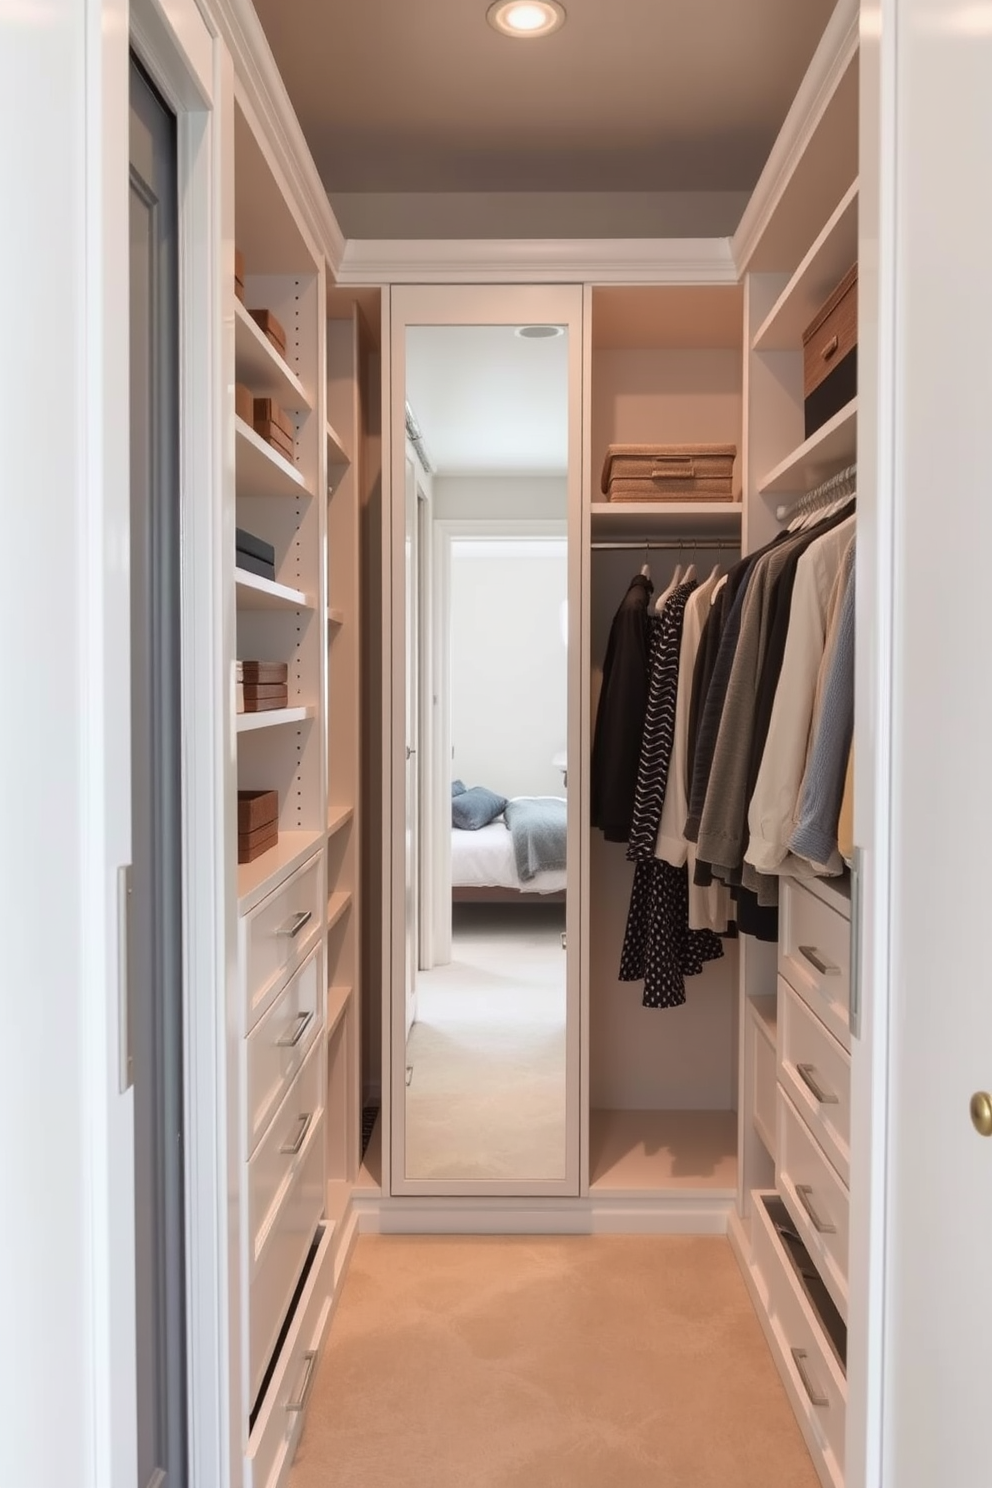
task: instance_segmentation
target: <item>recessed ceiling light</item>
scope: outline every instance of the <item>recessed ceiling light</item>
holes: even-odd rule
[[[523,39],[547,35],[561,27],[566,19],[565,9],[557,0],[496,0],[487,10],[487,19],[494,28],[511,37]]]
[[[517,327],[514,332],[519,338],[539,340],[555,338],[564,334],[564,327],[550,324],[530,324]]]

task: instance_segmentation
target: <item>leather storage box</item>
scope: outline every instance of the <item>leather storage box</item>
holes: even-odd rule
[[[274,821],[246,834],[238,833],[238,864],[250,863],[267,851],[278,844],[278,822]]]
[[[274,564],[275,550],[272,545],[243,529],[236,529],[236,566],[243,570],[275,581],[275,568]]]
[[[736,445],[699,444],[695,445],[614,445],[608,447],[601,480],[602,491],[611,502],[717,501],[733,499],[733,468],[737,452]]]
[[[279,688],[270,696],[259,696],[251,692],[249,684],[241,684],[244,689],[244,710],[245,714],[280,710],[288,707],[288,688]]]
[[[254,398],[252,419],[255,432],[288,459],[293,460],[295,448],[295,429],[291,419],[273,398]]]
[[[235,390],[235,415],[253,427],[254,417],[254,399],[251,390],[243,384],[236,383]]]
[[[245,300],[245,262],[243,253],[235,247],[234,254],[234,275],[236,296],[243,304]]]
[[[857,395],[857,287],[858,269],[855,263],[803,333],[804,371],[804,416],[805,434],[807,439]]]
[[[264,826],[276,823],[278,819],[278,792],[274,790],[238,791],[238,827],[239,835],[253,832]]]
[[[272,684],[286,685],[288,681],[288,664],[283,662],[270,662],[254,660],[238,661],[238,680],[248,684],[253,683],[257,685]]]
[[[286,336],[283,328],[275,316],[268,309],[251,309],[249,313],[277,351],[284,359],[286,350]]]

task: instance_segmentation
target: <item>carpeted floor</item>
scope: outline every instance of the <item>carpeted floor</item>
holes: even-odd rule
[[[507,1238],[369,1237],[359,1239],[316,1380],[289,1488],[819,1488],[813,1469],[728,1244],[723,1238],[681,1237]]]
[[[418,975],[418,1015],[407,1044],[407,1177],[423,1179],[554,1181],[565,1177],[565,955],[561,944],[564,906],[456,906],[452,962]]]

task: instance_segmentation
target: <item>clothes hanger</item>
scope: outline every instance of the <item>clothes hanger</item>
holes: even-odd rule
[[[640,575],[651,581],[651,572],[649,563],[646,563],[641,566]]]
[[[655,613],[660,615],[664,609],[667,602],[681,581],[682,572],[681,563],[677,563],[673,576],[669,584],[659,596],[655,604]]]
[[[716,564],[713,568],[706,581],[703,582],[706,584],[712,584],[720,577],[720,565]]]

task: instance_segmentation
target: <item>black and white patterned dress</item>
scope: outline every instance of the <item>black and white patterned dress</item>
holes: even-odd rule
[[[644,981],[643,1006],[655,1008],[675,1007],[686,1002],[685,977],[700,974],[705,963],[723,956],[722,941],[711,931],[691,931],[688,924],[688,867],[676,867],[654,856],[673,745],[682,631],[686,601],[697,585],[692,583],[680,585],[671,595],[660,618],[652,621],[649,692],[638,772],[633,819],[627,855],[636,865],[620,969],[620,981]]]

